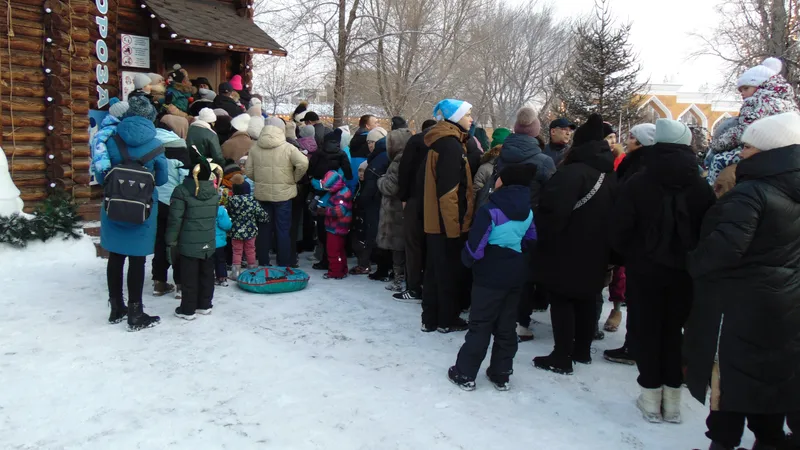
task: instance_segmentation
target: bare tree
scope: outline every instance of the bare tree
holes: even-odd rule
[[[266,109],[270,105],[273,114],[277,112],[278,105],[290,100],[292,96],[310,88],[319,88],[322,84],[323,72],[314,68],[305,58],[285,58],[269,56],[254,59],[254,77],[253,81],[254,87],[253,91],[262,95]]]
[[[728,75],[725,81],[725,87],[732,87],[741,72],[771,56],[783,59],[787,78],[792,85],[797,87],[800,82],[800,49],[798,45],[800,30],[800,0],[724,0],[719,5],[720,21],[712,33],[707,35],[695,34],[703,43],[703,47],[694,56],[711,55],[724,61],[728,70]]]

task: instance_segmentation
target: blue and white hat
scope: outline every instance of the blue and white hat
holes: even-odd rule
[[[465,101],[453,99],[444,99],[435,105],[433,112],[433,117],[438,120],[448,120],[453,122],[457,122],[463,118],[472,108],[471,104]]]

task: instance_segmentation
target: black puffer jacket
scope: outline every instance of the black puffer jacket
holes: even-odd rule
[[[350,145],[350,152],[351,158],[366,158],[370,155],[370,151],[366,139],[369,131],[363,128],[359,128],[353,136]]]
[[[621,185],[625,183],[633,177],[637,173],[644,169],[648,153],[652,150],[652,146],[643,147],[626,155],[626,156],[619,165],[616,171],[619,184]]]
[[[611,251],[608,238],[613,204],[616,192],[616,176],[613,170],[614,157],[606,141],[590,141],[573,148],[564,163],[550,179],[544,187],[541,194],[538,213],[534,217],[539,238],[535,259],[535,279],[549,290],[564,295],[591,299],[603,289]],[[605,179],[592,198],[582,206],[574,210],[575,205],[589,193],[597,183],[601,173],[605,174]]]
[[[339,142],[335,141],[326,141],[322,147],[312,154],[309,163],[308,175],[312,179],[322,180],[327,172],[332,170],[336,171],[341,169],[344,174],[345,179],[350,180],[353,178],[351,165],[348,157],[340,148]]]
[[[636,174],[622,186],[614,208],[614,225],[611,230],[611,243],[614,250],[624,256],[627,270],[650,276],[665,268],[685,271],[686,253],[696,247],[701,224],[706,211],[712,206],[716,198],[710,186],[698,173],[694,154],[689,146],[659,143],[655,145],[647,155],[647,168]]]
[[[407,202],[411,198],[422,198],[422,192],[423,180],[419,180],[420,167],[424,167],[424,165],[429,148],[425,143],[424,138],[428,130],[413,135],[407,143],[401,159],[399,170],[399,192],[398,196],[403,202]]]
[[[719,342],[720,410],[764,414],[780,414],[797,411],[800,404],[800,238],[800,145],[762,152],[740,162],[736,170],[737,184],[709,210],[702,225],[700,243],[689,259],[689,271],[695,280],[695,305],[686,329],[687,383],[694,397],[704,403],[717,347]],[[720,315],[724,315],[720,334]]]

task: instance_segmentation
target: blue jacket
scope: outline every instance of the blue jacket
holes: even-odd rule
[[[223,206],[219,206],[216,221],[216,248],[224,248],[227,244],[227,232],[232,229],[232,222],[226,208]]]
[[[537,234],[529,202],[530,190],[527,186],[504,186],[492,194],[486,204],[478,210],[469,233],[468,241],[462,252],[462,261],[465,266],[473,268],[474,284],[496,288],[520,287],[525,280],[527,266],[523,252],[523,242],[537,240]]]
[[[139,225],[135,225],[109,220],[103,206],[101,208],[101,246],[109,252],[130,256],[146,256],[154,253],[157,224],[158,206],[158,191],[154,189],[152,211],[147,221]],[[133,158],[142,157],[162,144],[155,138],[156,132],[154,123],[142,117],[134,116],[122,120],[117,128],[117,133],[127,145],[129,154]],[[168,180],[168,163],[163,153],[144,165],[154,174],[156,186],[164,185]],[[112,168],[122,163],[122,157],[114,139],[109,139],[106,144]],[[97,181],[102,185],[106,172],[97,174]]]

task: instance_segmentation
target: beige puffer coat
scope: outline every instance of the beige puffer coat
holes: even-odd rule
[[[297,190],[296,183],[301,179],[308,169],[308,158],[295,147],[286,141],[284,128],[267,125],[261,131],[259,138],[250,150],[245,169],[246,175],[255,182],[255,198],[260,201],[276,202],[287,201],[297,196]]]

